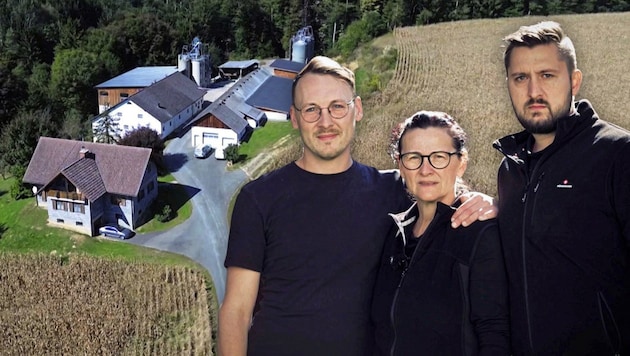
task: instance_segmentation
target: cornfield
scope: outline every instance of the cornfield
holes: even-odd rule
[[[212,355],[212,349],[209,298],[202,273],[189,268],[125,262],[79,255],[64,256],[46,255],[5,255],[0,255],[2,263],[0,267],[0,354],[5,355]]]

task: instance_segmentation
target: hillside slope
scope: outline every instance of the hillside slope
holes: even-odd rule
[[[543,17],[527,17],[465,21],[396,29],[394,35],[398,56],[395,75],[379,97],[364,101],[365,118],[357,125],[358,131],[354,152],[356,160],[381,168],[392,168],[393,164],[386,153],[389,130],[397,122],[420,110],[436,110],[448,112],[457,119],[469,135],[471,159],[465,178],[475,189],[496,195],[496,170],[501,158],[491,145],[494,140],[520,128],[513,114],[506,89],[502,53],[502,38],[519,27],[545,20],[558,21],[575,43],[579,67],[584,73],[582,88],[577,99],[586,98],[590,100],[602,118],[630,129],[630,103],[627,99],[630,88],[630,25],[630,13],[570,15]],[[378,38],[371,45],[379,44]]]

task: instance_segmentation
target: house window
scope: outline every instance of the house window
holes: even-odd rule
[[[108,97],[108,94],[110,94],[106,91],[101,91],[100,90],[99,95],[103,97]]]
[[[120,98],[123,100],[128,98],[129,96],[129,94],[127,93],[120,93]]]
[[[145,194],[143,189],[139,191],[138,197],[138,201],[141,201],[144,197]]]
[[[56,219],[56,222],[59,223],[65,223],[64,219],[58,219],[60,218]]]
[[[122,112],[118,112],[115,114],[119,117],[122,117],[123,113]]]
[[[54,210],[66,210],[66,203],[62,201],[56,200],[54,202]]]
[[[147,190],[148,188],[149,193],[150,192],[154,189],[155,185],[153,181],[151,181],[148,185]]]
[[[83,222],[79,221],[76,221],[76,226],[83,226]]]
[[[84,213],[84,205],[82,204],[77,203],[73,203],[73,212],[78,213]]]
[[[143,119],[143,114],[141,113],[140,113],[136,116],[141,119],[142,117]]]
[[[124,129],[127,130],[129,129],[129,125],[124,125]]]

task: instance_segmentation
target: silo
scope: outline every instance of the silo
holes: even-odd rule
[[[291,60],[295,62],[306,63],[314,56],[314,38],[312,28],[311,26],[306,26],[298,31],[291,39]]]
[[[202,56],[192,60],[192,77],[198,85],[202,87],[206,86],[206,82],[208,75],[206,72],[205,57]]]
[[[190,59],[188,55],[188,54],[183,53],[178,55],[178,71],[184,74],[189,77],[191,72],[191,66]]]
[[[295,62],[304,63],[306,63],[306,47],[307,45],[305,41],[301,39],[294,39],[292,43],[292,49],[291,60]]]

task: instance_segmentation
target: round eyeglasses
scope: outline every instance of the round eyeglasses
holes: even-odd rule
[[[327,109],[331,117],[336,119],[340,119],[344,118],[347,114],[350,106],[356,98],[356,96],[351,99],[347,101],[339,100],[334,101],[327,107],[323,108],[317,105],[313,104],[307,105],[300,109],[294,106],[297,111],[301,114],[303,120],[309,123],[313,123],[319,120],[321,113],[323,109]]]
[[[461,152],[455,152],[435,151],[428,155],[423,155],[418,152],[408,152],[400,155],[400,160],[402,164],[406,169],[413,170],[419,169],[422,165],[425,157],[428,159],[429,163],[433,168],[438,169],[443,169],[447,167],[450,163],[451,157],[453,155],[461,155]]]

